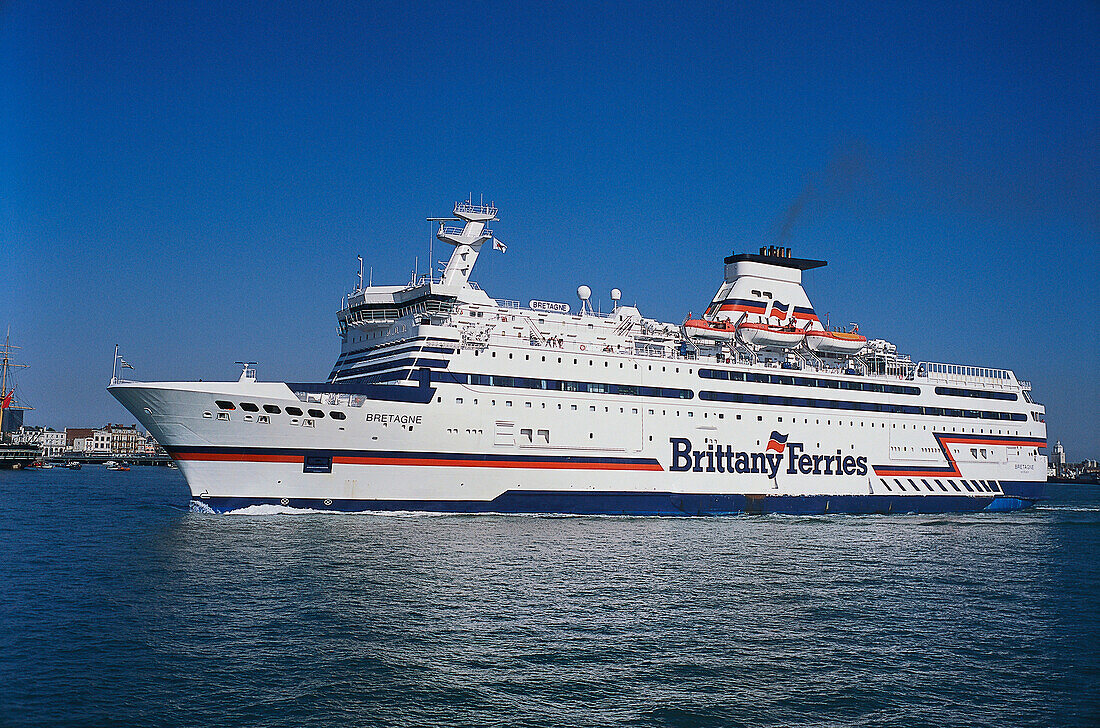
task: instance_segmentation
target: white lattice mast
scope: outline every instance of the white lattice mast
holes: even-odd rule
[[[442,283],[448,286],[467,287],[470,273],[477,259],[482,245],[493,238],[493,231],[485,227],[486,223],[496,219],[497,208],[492,204],[474,204],[469,200],[463,203],[455,203],[454,216],[465,223],[463,227],[448,227],[441,221],[436,238],[455,247],[443,273]]]

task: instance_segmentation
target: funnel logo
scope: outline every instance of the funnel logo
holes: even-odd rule
[[[785,466],[785,473],[792,475],[807,475],[864,476],[868,473],[867,458],[863,456],[844,455],[839,449],[836,454],[806,453],[804,443],[788,441],[788,435],[773,431],[763,452],[737,451],[734,446],[708,443],[705,450],[695,450],[688,438],[670,438],[672,459],[669,470],[673,472],[699,472],[741,474],[766,474],[769,479],[775,479],[781,467]]]
[[[781,434],[776,431],[772,431],[766,450],[770,451],[774,451],[779,453],[783,453],[785,449],[788,436],[784,434]]]

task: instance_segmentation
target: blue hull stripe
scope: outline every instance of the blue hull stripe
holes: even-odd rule
[[[734,494],[722,495],[622,492],[514,491],[506,492],[491,501],[449,500],[391,500],[311,499],[248,498],[226,497],[195,498],[195,501],[221,513],[255,505],[280,505],[304,509],[350,511],[412,511],[470,513],[516,513],[606,515],[656,515],[677,516],[753,514],[787,514],[794,515],[915,513],[922,514],[1020,510],[1033,504],[1033,500],[1017,497],[981,497],[954,495],[905,496],[881,495],[809,496],[754,495]]]

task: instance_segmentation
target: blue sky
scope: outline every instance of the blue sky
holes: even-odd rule
[[[551,4],[287,3],[34,3],[17,0],[0,6],[0,253],[5,271],[0,307],[30,369],[20,375],[31,423],[63,427],[133,419],[104,392],[116,341],[143,379],[236,377],[235,359],[258,359],[262,379],[322,379],[339,352],[334,319],[341,296],[354,284],[359,252],[373,265],[375,282],[406,282],[416,256],[427,258],[430,217],[471,193],[497,201],[507,253],[483,256],[474,277],[496,297],[574,301],[576,285],[587,283],[605,303],[613,286],[648,314],[676,322],[704,307],[721,279],[721,257],[773,242],[797,201],[788,241],[797,254],[831,261],[806,277],[815,308],[921,359],[1013,368],[1048,408],[1049,438],[1064,440],[1070,458],[1100,457],[1098,253],[1100,242],[1100,11],[1095,3],[883,3]]]

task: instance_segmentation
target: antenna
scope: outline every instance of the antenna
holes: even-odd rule
[[[252,361],[237,361],[235,364],[242,366],[242,372],[239,381],[242,382],[250,380],[255,382],[256,378],[256,372],[255,367],[258,362]]]
[[[361,255],[357,255],[359,266],[358,280],[359,282],[358,291],[362,291],[363,287],[363,259]]]
[[[580,313],[583,315],[586,311],[591,314],[592,310],[590,304],[591,290],[589,286],[585,285],[580,285],[577,290],[577,294],[581,302],[581,308]]]

